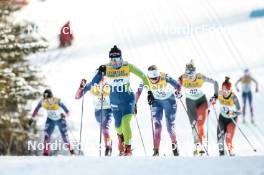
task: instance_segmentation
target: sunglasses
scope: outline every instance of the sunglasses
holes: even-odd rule
[[[119,62],[123,60],[122,59],[121,57],[114,57],[109,59],[114,62],[115,60],[115,62]]]

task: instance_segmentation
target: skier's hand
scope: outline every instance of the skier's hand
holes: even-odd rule
[[[236,88],[237,92],[240,92],[239,88]]]
[[[258,93],[259,91],[258,87],[257,86],[255,92]]]
[[[69,117],[70,113],[69,112],[67,113],[61,113],[60,116],[61,114],[61,119],[66,119],[64,118]]]
[[[236,114],[236,112],[234,111],[229,111],[231,110],[227,111],[227,115],[231,116]]]
[[[134,114],[137,114],[137,104],[135,102],[134,109]]]
[[[106,72],[106,66],[105,65],[101,65],[98,69],[99,73],[101,74]]]
[[[219,96],[215,95],[210,98],[210,103],[213,105],[215,105],[218,97]]]
[[[152,105],[153,101],[154,101],[154,97],[152,92],[150,91],[148,91],[148,97],[147,95],[148,104],[151,105]]]
[[[31,126],[34,121],[33,118],[30,118],[28,122],[28,125]]]
[[[87,79],[82,79],[79,87],[82,89],[85,87],[87,81],[85,80]]]
[[[181,97],[182,99],[182,93],[178,90],[176,90],[175,93],[176,98],[180,99]]]

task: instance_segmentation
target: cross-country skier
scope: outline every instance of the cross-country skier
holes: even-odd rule
[[[69,111],[67,108],[59,98],[53,96],[53,94],[51,90],[50,89],[46,89],[43,94],[43,98],[41,99],[36,107],[33,112],[32,117],[29,121],[29,125],[31,125],[32,124],[34,120],[33,120],[36,116],[38,112],[41,107],[45,109],[47,112],[47,119],[45,124],[44,135],[44,146],[43,155],[48,157],[49,153],[50,139],[53,132],[55,128],[55,126],[58,126],[60,132],[63,140],[64,142],[67,146],[71,154],[75,154],[70,144],[67,131],[68,131],[68,129],[65,117],[69,116]],[[65,113],[63,113],[64,110]]]
[[[105,82],[104,77],[99,83],[98,85],[94,85],[93,87],[91,83],[86,84],[86,80],[84,79],[81,81],[80,86],[75,96],[76,99],[80,99],[88,90],[89,89],[91,94],[93,95],[94,99],[93,99],[95,111],[95,118],[100,125],[101,121],[101,116],[102,118],[102,133],[104,137],[105,149],[105,156],[111,156],[112,150],[112,143],[109,131],[110,126],[111,122],[112,113],[109,96],[110,91],[109,87]]]
[[[154,98],[149,100],[149,104],[152,105],[152,113],[154,120],[155,131],[154,132],[154,152],[153,156],[159,156],[159,151],[161,135],[162,125],[163,111],[165,111],[167,130],[170,136],[172,144],[172,150],[175,157],[179,155],[177,144],[175,129],[175,122],[177,106],[175,96],[175,94],[180,97],[181,93],[180,94],[181,87],[179,83],[168,75],[162,72],[159,72],[156,65],[153,65],[148,68],[148,79],[150,83],[150,89],[153,94]],[[138,90],[136,94],[136,102],[137,102],[143,90],[144,85],[143,81],[139,86]]]
[[[191,63],[186,64],[185,75],[184,73],[181,77],[180,75],[179,81],[184,88],[185,90],[186,99],[187,111],[193,134],[195,147],[194,154],[195,155],[200,155],[204,153],[205,152],[203,143],[204,135],[204,125],[206,118],[208,114],[208,104],[207,99],[205,95],[202,90],[203,84],[206,82],[210,83],[214,85],[214,94],[212,98],[212,100],[213,100],[217,99],[218,95],[218,85],[217,81],[214,80],[205,76],[200,73],[196,73],[196,68],[194,65],[193,61],[191,59]]]
[[[74,39],[70,24],[70,21],[67,21],[62,27],[60,32],[59,39],[60,43],[60,47],[66,47],[72,45],[73,39]]]
[[[110,88],[110,101],[113,114],[115,121],[115,126],[117,131],[118,139],[118,146],[121,156],[123,153],[126,157],[132,155],[131,146],[132,131],[131,130],[130,122],[133,116],[134,111],[133,111],[135,103],[135,97],[130,87],[130,74],[132,73],[142,79],[145,85],[150,86],[146,75],[141,71],[133,65],[127,62],[123,61],[121,50],[115,46],[109,52],[110,63],[105,65],[101,65],[98,72],[92,80],[91,83],[92,85],[97,84],[102,80],[105,75],[106,81]]]
[[[251,75],[249,69],[245,69],[244,71],[244,75],[240,78],[238,80],[235,85],[236,88],[238,92],[240,91],[238,87],[238,85],[241,81],[242,92],[243,104],[242,110],[243,108],[242,114],[243,112],[243,123],[246,123],[245,117],[246,111],[246,105],[247,99],[250,107],[251,117],[251,122],[253,125],[254,121],[254,113],[253,109],[252,100],[253,97],[251,87],[251,83],[254,82],[256,86],[255,91],[256,92],[258,92],[258,83]]]
[[[224,82],[222,84],[222,91],[220,91],[218,98],[220,105],[220,113],[218,121],[217,135],[217,139],[219,150],[220,157],[221,156],[225,154],[224,147],[224,141],[226,141],[227,148],[230,156],[234,156],[232,142],[233,137],[235,132],[236,126],[237,119],[241,112],[239,101],[237,97],[232,90],[232,85],[230,81],[229,82],[229,77],[226,77]]]

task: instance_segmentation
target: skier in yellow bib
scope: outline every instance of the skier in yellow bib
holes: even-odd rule
[[[214,80],[205,76],[200,73],[196,73],[196,68],[193,63],[193,61],[192,61],[186,65],[185,73],[181,77],[180,75],[179,81],[185,90],[186,99],[187,111],[193,134],[195,147],[194,154],[195,155],[199,155],[205,153],[205,151],[203,147],[204,129],[204,125],[206,118],[208,114],[208,104],[207,99],[205,95],[202,90],[203,84],[206,82],[210,83],[214,85],[214,94],[211,98],[213,100],[217,99],[218,95],[218,85],[217,81]]]

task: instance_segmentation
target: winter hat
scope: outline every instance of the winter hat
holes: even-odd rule
[[[48,98],[52,98],[53,96],[53,94],[51,90],[50,89],[46,89],[43,94],[43,98],[46,98],[44,99]]]
[[[109,58],[122,57],[122,53],[120,49],[119,49],[115,44],[113,48],[111,48],[111,50],[109,52]]]
[[[194,63],[192,59],[189,64],[188,62],[186,65],[185,73],[188,74],[194,74],[196,70],[196,66],[195,68]]]
[[[222,83],[222,87],[225,87],[226,89],[231,90],[232,86],[231,81],[230,83],[230,78],[226,76],[225,79],[226,80]]]

